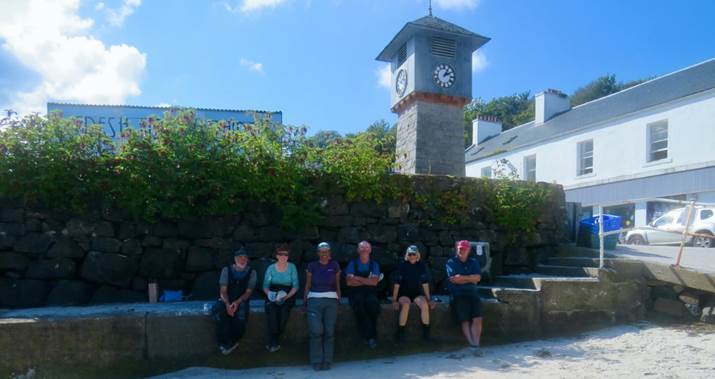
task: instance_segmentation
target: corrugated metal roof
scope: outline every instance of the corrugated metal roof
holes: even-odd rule
[[[471,162],[534,144],[544,143],[593,124],[642,110],[651,107],[701,92],[715,88],[715,59],[711,59],[695,65],[651,80],[605,97],[580,105],[556,116],[540,125],[530,122],[506,131],[474,147],[468,148],[465,152],[465,162]]]
[[[85,104],[61,102],[48,102],[47,105],[60,105],[71,106],[94,107],[111,107],[122,108],[120,107],[129,108],[143,108],[167,110],[170,109],[194,109],[200,111],[210,111],[233,112],[254,112],[259,113],[282,114],[282,111],[274,111],[252,110],[231,109],[211,108],[186,107],[184,106],[152,106],[130,105],[108,104]]]
[[[453,35],[458,35],[468,39],[472,40],[472,46],[474,51],[490,40],[489,38],[470,31],[464,28],[434,16],[426,16],[414,21],[406,23],[403,27],[393,38],[377,57],[376,60],[381,61],[390,62],[398,49],[416,32],[422,30],[441,32]]]

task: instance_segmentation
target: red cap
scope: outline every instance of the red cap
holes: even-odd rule
[[[465,240],[461,240],[457,242],[457,248],[460,249],[470,249],[471,247],[471,245],[469,241]]]

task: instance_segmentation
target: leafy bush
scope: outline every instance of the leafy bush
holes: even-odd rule
[[[7,122],[0,132],[0,197],[18,200],[29,206],[43,206],[80,212],[97,207],[114,207],[128,210],[135,216],[149,220],[237,214],[256,204],[270,205],[282,211],[284,228],[295,229],[317,222],[319,200],[330,194],[345,194],[348,200],[412,202],[424,210],[425,220],[457,224],[469,219],[477,206],[489,209],[490,221],[509,233],[532,230],[550,191],[549,187],[496,180],[467,179],[445,188],[435,185],[420,187],[422,182],[433,183],[439,178],[429,177],[416,180],[400,175],[391,175],[394,157],[389,146],[394,143],[393,137],[366,132],[347,138],[337,137],[326,143],[316,144],[305,136],[307,129],[273,124],[264,120],[236,129],[229,129],[226,122],[207,122],[196,117],[194,110],[168,111],[161,119],[148,119],[137,129],[125,129],[121,142],[116,143],[107,137],[97,125],[86,127],[79,121],[55,116],[31,116]]]

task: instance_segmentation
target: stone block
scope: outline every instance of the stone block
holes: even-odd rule
[[[220,271],[212,271],[199,274],[194,281],[191,291],[192,299],[197,300],[215,300],[218,298],[219,290],[219,279]]]
[[[98,251],[106,253],[119,253],[122,247],[122,243],[120,240],[113,238],[93,238],[90,245],[92,250]]]
[[[161,247],[163,243],[163,241],[159,238],[155,236],[151,235],[147,235],[143,238],[142,242],[142,246],[147,247]]]
[[[173,250],[179,252],[185,251],[190,247],[191,243],[187,240],[170,238],[164,240],[162,247],[165,249]]]
[[[78,219],[70,219],[67,223],[65,228],[62,233],[71,237],[80,237],[82,236],[87,237],[91,235],[94,231],[95,225],[90,222]]]
[[[57,258],[53,259],[44,259],[31,262],[26,273],[26,277],[32,279],[43,279],[47,280],[64,279],[73,277],[76,271],[76,265],[71,259],[65,258]]]
[[[50,290],[50,283],[42,280],[0,278],[0,308],[27,308],[43,306]]]
[[[62,280],[55,285],[50,292],[46,304],[48,306],[75,306],[87,304],[90,300],[94,291],[94,286],[84,282],[75,280]]]
[[[85,254],[85,250],[80,247],[78,243],[71,238],[66,236],[61,236],[52,246],[49,250],[47,256],[51,258],[83,258]]]
[[[655,300],[653,311],[664,314],[678,318],[681,318],[685,316],[689,313],[682,302],[676,300],[672,300],[663,298],[659,298]]]
[[[122,240],[133,238],[137,236],[136,227],[133,223],[127,222],[123,222],[119,224],[118,238]]]
[[[100,286],[94,293],[89,302],[89,303],[94,305],[99,304],[128,303],[137,303],[148,302],[148,294],[146,293],[135,292],[128,289],[125,289],[108,286]]]
[[[173,238],[177,237],[179,232],[178,228],[175,224],[165,223],[159,223],[154,226],[153,233],[155,235],[162,238]]]
[[[373,225],[368,225],[366,233],[366,239],[371,242],[380,243],[391,243],[397,241],[397,229],[395,226]]]
[[[359,229],[355,227],[343,227],[338,231],[337,240],[338,243],[351,243],[356,244],[361,241],[361,237]]]
[[[94,251],[90,251],[83,261],[81,273],[82,278],[89,281],[99,283],[105,283],[123,287],[127,287],[131,282],[132,278],[137,270],[137,264],[134,258],[118,254],[111,254]]]
[[[204,239],[200,239],[195,241],[194,243],[196,246],[215,249],[230,249],[234,246],[231,240],[215,237],[216,238]]]
[[[30,261],[28,257],[24,254],[17,253],[13,252],[0,252],[0,271],[7,271],[24,272],[28,266]]]
[[[0,223],[24,223],[24,210],[20,208],[0,208]]]
[[[143,248],[141,244],[138,240],[134,239],[129,239],[122,242],[121,251],[122,254],[128,256],[138,256],[143,254]]]
[[[323,200],[320,204],[321,209],[324,214],[329,216],[344,215],[348,214],[349,212],[348,204],[340,197],[336,196],[332,196]]]
[[[702,309],[702,310],[700,318],[701,321],[707,323],[711,324],[715,324],[715,306],[707,306]]]
[[[13,236],[0,234],[0,251],[8,250],[12,250],[16,242],[16,238]]]
[[[215,250],[196,246],[189,248],[187,258],[185,269],[191,272],[195,272],[208,271],[214,268],[216,260],[216,255]]]
[[[148,249],[143,255],[140,266],[140,272],[143,277],[150,279],[170,279],[179,277],[184,267],[184,259],[183,255],[167,249]]]
[[[53,237],[47,234],[41,233],[30,233],[20,238],[15,245],[15,251],[20,252],[27,253],[31,255],[40,256],[46,254],[53,242]]]
[[[111,222],[105,221],[101,221],[96,223],[92,235],[98,237],[114,237],[114,228]]]

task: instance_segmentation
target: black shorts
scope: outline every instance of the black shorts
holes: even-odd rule
[[[450,305],[453,315],[458,322],[463,322],[470,321],[474,318],[482,317],[481,306],[481,301],[479,297],[475,295],[456,295],[451,298]]]
[[[415,299],[415,298],[424,295],[420,292],[405,292],[399,291],[398,294],[398,301],[400,297],[405,297],[409,298],[413,303]]]

